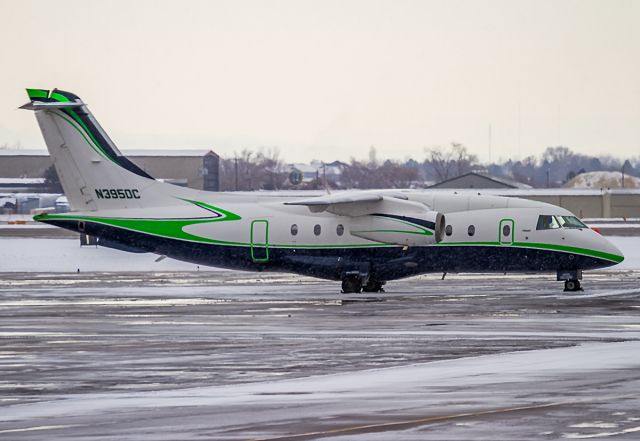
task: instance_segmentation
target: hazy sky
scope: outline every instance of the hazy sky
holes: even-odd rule
[[[60,88],[80,95],[120,148],[211,148],[226,156],[242,149],[278,146],[282,156],[291,161],[365,158],[372,144],[380,157],[424,159],[424,148],[461,141],[485,161],[489,153],[489,126],[492,133],[492,159],[541,153],[547,146],[562,144],[585,154],[610,153],[622,156],[640,155],[640,1],[370,1],[62,1],[0,1],[0,145],[19,143],[24,149],[45,147],[33,115],[15,109],[26,101],[25,87]]]

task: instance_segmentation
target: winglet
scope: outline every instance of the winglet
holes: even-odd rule
[[[49,96],[49,90],[41,89],[31,89],[27,88],[26,90],[29,97],[32,101],[37,100],[43,98],[48,98]]]
[[[21,109],[32,110],[38,110],[48,108],[58,108],[79,107],[85,104],[74,94],[56,89],[52,91],[45,89],[36,89],[28,88],[26,89],[30,102],[20,107]]]

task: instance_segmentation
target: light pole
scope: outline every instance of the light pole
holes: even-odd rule
[[[235,191],[238,191],[238,159],[239,158],[235,157],[234,172],[235,170]]]
[[[546,187],[549,188],[550,188],[550,170],[548,167],[546,170]]]

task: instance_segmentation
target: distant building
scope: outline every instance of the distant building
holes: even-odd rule
[[[55,201],[54,208],[55,206],[55,212],[58,213],[62,213],[69,212],[70,210],[70,206],[68,202],[68,200],[66,196],[59,196]]]
[[[54,211],[64,212],[69,210],[66,199],[61,199],[60,194],[48,193],[30,193],[0,193],[0,214],[30,214],[35,209],[46,208],[50,208]],[[60,199],[60,205],[58,208],[58,199]]]
[[[179,185],[212,191],[218,191],[220,187],[219,180],[219,156],[211,150],[129,150],[122,153],[142,169],[155,178]],[[47,150],[0,149],[0,178],[42,178],[45,171],[53,164]]]
[[[0,149],[0,178],[42,178],[45,172],[52,164],[48,151],[44,150],[12,149]]]
[[[31,193],[44,192],[46,188],[45,178],[10,178],[0,177],[0,193]]]
[[[457,189],[469,189],[473,188],[478,189],[527,189],[532,187],[526,184],[518,182],[514,180],[502,177],[497,177],[484,172],[470,172],[465,174],[436,183],[428,188]]]
[[[338,161],[334,161],[330,163],[326,163],[319,161],[312,161],[310,164],[300,163],[289,164],[289,172],[299,172],[302,176],[302,183],[308,183],[317,179],[320,180],[326,179],[327,182],[335,186],[340,186],[342,174],[345,167],[349,165]]]

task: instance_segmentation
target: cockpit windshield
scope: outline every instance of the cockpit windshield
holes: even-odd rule
[[[563,228],[589,228],[585,224],[576,217],[574,216],[556,216],[558,219],[558,221]]]
[[[540,215],[538,219],[536,230],[557,229],[561,227],[557,220],[555,216],[549,215]]]
[[[584,223],[574,216],[564,216],[544,215],[540,215],[538,219],[536,230],[541,230],[552,229],[565,228],[588,228]]]

